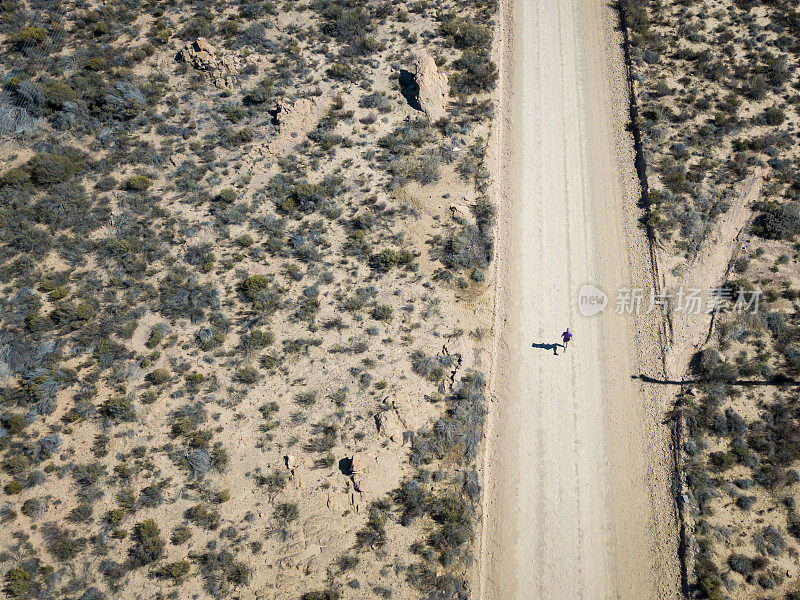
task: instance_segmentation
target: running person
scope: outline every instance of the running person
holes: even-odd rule
[[[566,351],[568,344],[571,340],[573,336],[572,332],[571,334],[570,328],[567,328],[566,331],[561,334],[563,345],[564,350]]]

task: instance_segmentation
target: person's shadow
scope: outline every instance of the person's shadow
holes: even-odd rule
[[[549,343],[551,344],[543,343],[533,343],[531,347],[535,348],[548,350],[552,350],[554,355],[558,355],[557,351],[558,347],[563,345],[556,343]]]

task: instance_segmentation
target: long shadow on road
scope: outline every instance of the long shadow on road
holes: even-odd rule
[[[535,348],[548,350],[552,350],[554,355],[558,355],[557,349],[561,346],[561,344],[555,343],[533,343],[531,347]]]
[[[743,380],[719,381],[728,385],[753,386],[800,386],[800,382],[787,378],[781,378],[767,381],[763,380]],[[652,377],[642,374],[635,374],[630,376],[633,379],[639,379],[645,382],[650,383],[666,385],[683,385],[707,383],[718,381],[706,378],[699,378],[678,380],[662,379]]]

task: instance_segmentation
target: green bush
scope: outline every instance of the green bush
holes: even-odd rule
[[[391,306],[387,305],[376,305],[373,309],[371,314],[372,318],[378,321],[388,322],[393,319],[393,310]]]
[[[485,51],[477,52],[467,49],[452,65],[458,70],[450,76],[451,91],[456,96],[462,96],[490,92],[495,88],[498,77],[498,70],[489,53]]]
[[[44,88],[45,97],[50,104],[59,109],[66,101],[75,101],[77,98],[77,94],[73,88],[70,85],[63,81],[55,81]]]
[[[211,509],[204,504],[198,504],[186,510],[185,516],[194,524],[207,530],[217,530],[220,524],[220,515],[215,509]]]
[[[259,380],[260,376],[258,369],[253,366],[247,365],[242,367],[237,371],[236,375],[236,379],[240,382],[246,384],[251,385],[255,383]]]
[[[150,382],[155,385],[161,385],[166,383],[171,380],[172,376],[168,370],[164,369],[155,369],[147,376]]]
[[[262,275],[253,275],[246,278],[242,285],[242,290],[244,295],[254,306],[258,310],[266,311],[270,314],[282,306],[282,296],[280,288],[274,285],[269,277]]]
[[[130,561],[133,567],[140,567],[151,563],[163,557],[165,544],[160,534],[160,529],[154,520],[148,519],[136,525],[134,532],[134,544],[129,551],[129,555]]]
[[[791,240],[800,233],[800,205],[796,202],[791,202],[777,206],[773,205],[768,205],[763,208],[763,212],[754,220],[754,229],[756,233],[762,237],[769,239],[784,240]]]
[[[236,201],[237,197],[236,191],[232,188],[225,188],[218,193],[217,198],[218,201],[224,204],[231,204]]]
[[[439,30],[441,34],[451,40],[453,45],[457,48],[464,50],[469,49],[475,50],[480,49],[488,50],[492,42],[492,32],[490,28],[484,25],[465,19],[456,19],[452,18],[443,22],[440,26]]]
[[[15,188],[21,188],[30,181],[30,174],[27,170],[19,168],[11,168],[0,177],[0,182],[3,186],[7,186]]]
[[[19,494],[24,490],[23,486],[18,480],[13,480],[4,486],[4,490],[6,494],[10,495],[14,495]]]
[[[191,569],[191,563],[185,560],[175,562],[166,564],[156,571],[157,576],[166,579],[172,579],[175,584],[180,584]]]
[[[785,112],[777,106],[773,106],[767,108],[764,113],[764,119],[767,124],[774,126],[780,125],[785,121],[786,117]]]
[[[73,177],[85,167],[85,155],[80,151],[70,148],[62,148],[61,150],[36,154],[27,165],[32,181],[38,185],[45,186],[63,182]]]
[[[86,541],[77,535],[77,532],[56,528],[58,527],[50,527],[45,530],[45,536],[49,552],[57,561],[68,561],[74,559],[85,547]]]
[[[99,411],[101,415],[108,417],[116,421],[132,421],[135,417],[135,413],[131,399],[125,396],[116,396],[104,401],[101,405]]]
[[[402,250],[398,251],[393,249],[386,248],[374,254],[370,259],[370,266],[375,270],[382,273],[387,272],[397,266],[407,265],[413,261],[413,254],[407,250]]]
[[[152,186],[152,180],[146,176],[140,175],[135,175],[125,180],[125,185],[126,189],[133,191],[145,191]]]
[[[180,545],[188,541],[192,536],[191,529],[187,526],[181,525],[174,528],[171,535],[170,540],[173,545]]]
[[[26,26],[11,37],[12,42],[19,47],[30,45],[40,45],[44,43],[47,38],[47,31],[44,27],[34,26]]]
[[[300,393],[295,396],[295,401],[302,406],[311,406],[315,404],[317,399],[317,391],[308,391]]]
[[[328,589],[323,591],[315,591],[304,593],[300,598],[300,600],[340,600],[341,594],[339,590],[333,589]]]
[[[29,597],[30,590],[30,586],[32,575],[27,571],[21,567],[15,567],[6,574],[6,578],[4,590],[11,598],[25,598]]]

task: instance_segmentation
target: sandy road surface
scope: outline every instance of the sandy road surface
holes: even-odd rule
[[[615,315],[616,290],[624,286],[650,288],[649,260],[644,235],[638,228],[637,189],[630,136],[625,132],[626,108],[624,70],[614,13],[603,0],[518,0],[507,6],[504,31],[509,40],[503,60],[504,134],[499,150],[504,194],[498,262],[498,337],[493,377],[494,397],[487,438],[485,519],[482,539],[481,596],[488,599],[552,600],[617,598],[644,599],[678,597],[677,527],[670,492],[670,458],[667,429],[659,423],[670,399],[659,390],[644,388],[631,374],[659,374],[660,358],[656,319]],[[583,283],[594,283],[609,293],[610,309],[592,319],[579,316],[576,293]],[[574,327],[575,338],[567,353],[540,346],[555,343],[566,326]]]

